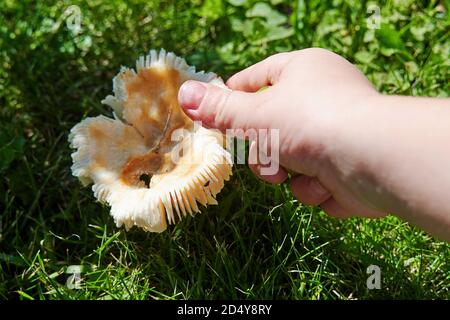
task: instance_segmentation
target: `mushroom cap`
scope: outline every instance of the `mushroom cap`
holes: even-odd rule
[[[84,185],[93,184],[92,189],[97,199],[110,205],[112,215],[118,227],[124,225],[127,230],[134,226],[140,227],[147,231],[161,232],[188,213],[192,215],[200,211],[197,203],[204,205],[217,204],[216,197],[232,173],[232,159],[226,148],[228,142],[221,133],[200,126],[185,115],[177,101],[178,90],[183,82],[190,79],[210,83],[224,87],[223,81],[214,73],[195,72],[195,68],[188,66],[184,60],[162,49],[158,52],[152,49],[147,56],[140,57],[136,63],[136,70],[122,67],[119,73],[113,80],[113,95],[109,95],[101,102],[112,107],[115,119],[101,116],[87,118],[73,127],[69,135],[69,142],[76,151],[72,155],[73,163],[72,172]]]

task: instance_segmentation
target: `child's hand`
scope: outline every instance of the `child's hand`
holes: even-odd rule
[[[340,216],[355,214],[378,216],[382,214],[355,198],[347,184],[328,172],[327,165],[328,149],[335,149],[334,139],[342,118],[349,117],[361,99],[375,98],[379,95],[361,72],[340,56],[322,49],[308,49],[296,52],[277,54],[235,75],[227,81],[229,89],[236,90],[231,92],[201,83],[190,81],[184,84],[180,91],[180,103],[192,119],[202,121],[205,125],[222,130],[229,128],[249,129],[254,128],[273,128],[280,129],[280,162],[283,167],[302,174],[292,180],[292,190],[299,200],[306,204],[320,204],[330,214]],[[270,182],[280,183],[288,176],[283,168],[274,176],[261,176],[258,165],[251,165],[252,171],[263,179]],[[265,86],[272,87],[257,93],[252,93]],[[255,149],[255,142],[250,149]],[[202,101],[203,92],[205,96]]]
[[[232,91],[193,81],[187,81],[179,91],[179,103],[193,120],[202,121],[204,125],[224,131],[229,128],[240,129],[280,129],[280,170],[273,176],[261,176],[259,165],[251,165],[253,172],[265,180],[274,183],[282,183],[287,177],[286,169],[300,173],[291,180],[292,191],[298,199],[305,204],[320,205],[329,214],[340,217],[356,216],[381,217],[386,212],[394,212],[406,219],[446,237],[450,237],[450,206],[445,198],[431,201],[438,191],[445,187],[450,191],[450,151],[440,153],[442,148],[432,149],[433,145],[450,139],[450,108],[442,108],[449,104],[448,100],[398,97],[387,97],[379,94],[362,73],[345,59],[331,52],[321,49],[306,49],[301,51],[277,54],[238,73],[228,80],[227,85]],[[428,182],[430,174],[441,174],[440,188],[433,188],[434,182],[424,190],[416,186]],[[430,127],[438,133],[432,139],[422,133],[430,129],[422,124],[428,117],[431,123]],[[422,157],[428,146],[436,159],[432,164],[429,158]],[[423,104],[436,104],[436,110],[423,108]],[[446,174],[439,173],[447,162]],[[431,216],[421,217],[422,212],[431,212]],[[425,162],[431,166],[420,170]],[[255,141],[249,151],[255,152]],[[266,85],[268,89],[256,92]]]

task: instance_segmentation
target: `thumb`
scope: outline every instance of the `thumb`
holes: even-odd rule
[[[256,93],[249,93],[238,91],[234,91],[211,84],[191,80],[187,80],[181,87],[178,94],[178,100],[180,105],[186,114],[194,121],[201,121],[203,125],[212,128],[218,129],[223,132],[227,129],[241,129],[245,130],[265,127],[255,116],[256,109],[261,105],[262,100],[261,95],[264,92]],[[258,118],[264,119],[259,113]]]

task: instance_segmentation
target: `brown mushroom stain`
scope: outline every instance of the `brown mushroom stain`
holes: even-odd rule
[[[157,172],[161,165],[161,158],[159,154],[155,153],[150,153],[145,155],[132,157],[123,168],[121,174],[121,178],[123,182],[129,185],[140,186],[144,185],[140,178],[142,174],[152,175]]]
[[[154,143],[159,141],[164,145],[170,143],[170,135],[175,129],[183,127],[189,127],[192,122],[184,113],[179,106],[177,98],[179,88],[182,82],[179,71],[172,68],[152,68],[150,69],[141,69],[137,75],[131,77],[125,73],[125,78],[127,94],[128,98],[125,104],[124,115],[127,121],[136,128],[145,139],[148,146],[152,147]]]
[[[105,142],[105,141],[108,137],[107,133],[103,130],[102,131],[102,127],[97,127],[93,125],[90,125],[88,129],[89,133],[89,135],[94,141],[95,139],[95,148],[100,149]],[[104,156],[100,153],[93,158],[93,161],[91,169],[91,170],[97,168],[103,168],[107,166],[107,161]]]
[[[89,136],[93,138],[94,140],[98,141],[107,138],[107,133],[106,135],[105,131],[98,127],[93,125],[90,125],[89,128]]]
[[[161,68],[142,69],[135,75],[128,71],[122,74],[126,87],[128,99],[125,103],[124,114],[125,119],[144,137],[146,145],[153,150],[147,154],[130,158],[121,172],[121,180],[127,184],[137,186],[143,186],[140,176],[144,174],[166,173],[172,171],[175,167],[167,153],[178,141],[171,141],[171,135],[176,129],[183,128],[188,129],[192,128],[193,123],[184,113],[178,104],[177,94],[182,82],[179,71],[175,69]]]

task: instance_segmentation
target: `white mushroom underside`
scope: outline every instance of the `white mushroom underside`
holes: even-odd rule
[[[103,116],[87,118],[72,128],[69,138],[72,148],[77,149],[72,155],[73,161],[72,172],[84,185],[93,183],[92,190],[99,201],[108,203],[111,207],[111,213],[118,227],[124,225],[127,230],[135,225],[147,231],[158,232],[165,230],[168,224],[172,224],[188,214],[192,215],[200,211],[197,202],[203,205],[218,204],[215,198],[231,175],[232,162],[230,154],[223,147],[222,136],[210,130],[195,126],[183,140],[175,144],[172,153],[181,148],[184,152],[169,172],[157,172],[152,175],[150,186],[134,185],[123,179],[123,171],[130,159],[144,157],[152,151],[148,143],[148,135],[141,133],[148,128],[144,122],[136,123],[135,107],[128,103],[127,81],[143,70],[157,68],[159,73],[170,69],[178,71],[182,81],[193,79],[223,86],[222,80],[212,73],[196,73],[194,68],[187,65],[184,60],[162,50],[158,53],[153,50],[145,57],[140,57],[137,61],[137,74],[134,70],[123,68],[114,79],[114,96],[109,96],[102,102],[111,106],[117,119],[113,119]],[[144,110],[150,115],[152,110]]]

